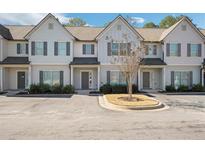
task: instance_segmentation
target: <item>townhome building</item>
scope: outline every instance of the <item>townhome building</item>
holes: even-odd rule
[[[181,85],[186,85],[190,87],[194,84],[199,84],[204,85],[204,65],[205,51],[204,47],[205,37],[205,30],[196,27],[189,18],[184,17],[171,27],[166,29],[158,28],[137,28],[132,26],[120,15],[117,17],[105,27],[101,28],[91,27],[70,27],[62,25],[55,16],[49,14],[36,25],[0,25],[0,87],[1,91],[7,90],[26,89],[32,84],[36,84],[43,83],[52,85],[57,84],[65,85],[69,84],[73,85],[76,89],[95,90],[99,90],[100,86],[107,83],[112,84],[124,84],[125,81],[118,65],[112,62],[113,58],[117,58],[120,52],[131,48],[133,41],[138,47],[142,45],[146,47],[146,51],[135,79],[132,83],[138,85],[138,90],[165,90],[166,85],[171,85],[178,87]]]

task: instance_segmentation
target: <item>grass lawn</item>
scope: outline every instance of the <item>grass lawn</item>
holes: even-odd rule
[[[152,99],[152,98],[142,94],[133,94],[132,97],[133,97],[132,101],[129,101],[127,100],[128,94],[109,94],[105,95],[105,96],[109,103],[116,104],[114,105],[126,106],[130,106],[130,107],[134,106],[138,107],[143,106],[155,106],[159,104],[160,103],[156,100]]]

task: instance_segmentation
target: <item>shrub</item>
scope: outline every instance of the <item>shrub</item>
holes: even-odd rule
[[[195,84],[194,86],[193,84],[192,91],[197,92],[203,92],[205,90],[203,86],[200,84]]]
[[[189,91],[189,90],[188,86],[182,85],[180,85],[177,90],[177,91],[181,92],[185,92]]]
[[[67,85],[63,87],[63,93],[67,94],[71,94],[74,93],[74,87],[71,85]]]
[[[39,85],[35,84],[31,84],[29,89],[29,93],[34,94],[39,94],[41,92],[40,87]]]
[[[104,84],[104,85],[100,87],[100,92],[104,94],[108,94],[115,93],[115,94],[120,93],[128,93],[127,85],[116,85]],[[132,92],[134,93],[138,92],[138,88],[136,84],[135,86],[133,83],[132,88]]]
[[[169,92],[175,92],[176,90],[174,86],[168,85],[170,86],[166,86],[166,91]]]
[[[55,94],[59,94],[62,93],[62,86],[58,84],[54,84],[51,88],[51,92]]]
[[[100,87],[100,92],[104,94],[108,94],[112,93],[112,88],[110,84],[105,84]]]
[[[112,93],[116,94],[121,93],[127,93],[127,86],[125,85],[114,85],[110,86],[112,87]]]
[[[40,93],[46,94],[44,93],[50,93],[51,91],[51,86],[48,84],[40,84]]]

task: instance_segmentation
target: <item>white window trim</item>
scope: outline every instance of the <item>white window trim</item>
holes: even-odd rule
[[[171,55],[171,44],[173,44],[177,45],[177,49],[178,48],[178,44],[180,43],[177,42],[171,42],[170,45],[170,56],[168,57],[178,57],[178,55]]]
[[[67,56],[67,52],[66,54],[67,50],[66,52],[67,48],[66,50],[67,46],[66,48],[67,44],[66,46],[67,41],[59,41],[57,42],[58,44],[58,56]],[[65,55],[60,55],[59,52],[60,54],[59,49],[59,43],[65,43]],[[69,42],[69,41],[68,40],[68,42]]]

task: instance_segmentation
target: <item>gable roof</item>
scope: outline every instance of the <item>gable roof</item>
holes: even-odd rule
[[[61,24],[57,18],[50,13],[44,17],[41,21],[28,32],[28,33],[23,37],[27,39],[30,35],[38,29],[39,29],[40,26],[46,21],[50,18],[52,18],[56,20],[70,35],[74,38],[75,38],[65,27]]]
[[[169,28],[165,30],[162,34],[160,38],[160,41],[164,40],[179,24],[183,21],[187,21],[190,26],[199,34],[202,39],[205,39],[205,37],[203,33],[196,27],[188,17],[184,16],[185,17],[181,17],[183,18],[181,19],[176,23]]]
[[[144,40],[144,38],[136,31],[134,27],[130,25],[126,19],[125,19],[120,15],[118,16],[104,28],[96,37],[97,40],[100,36],[102,36],[104,32],[112,26],[114,22],[117,22],[115,21],[120,20],[127,25],[129,29],[133,31],[138,37],[140,37],[141,40]]]

